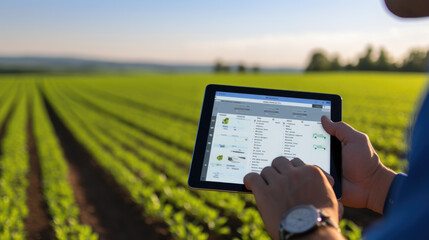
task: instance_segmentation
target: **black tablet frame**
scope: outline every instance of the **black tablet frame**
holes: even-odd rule
[[[207,141],[214,101],[216,92],[219,91],[223,92],[242,93],[273,96],[323,100],[327,100],[331,101],[331,119],[335,122],[342,121],[342,99],[339,95],[319,93],[269,89],[261,88],[245,87],[211,84],[206,87],[198,128],[188,180],[188,186],[194,189],[199,189],[223,191],[234,192],[251,192],[245,188],[244,184],[221,183],[219,182],[201,181],[201,175],[202,167]],[[331,136],[331,175],[335,181],[333,188],[338,199],[342,197],[342,165],[341,142],[335,137]]]

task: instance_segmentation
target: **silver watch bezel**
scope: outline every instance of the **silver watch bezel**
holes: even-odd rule
[[[320,215],[318,209],[316,208],[312,205],[297,205],[288,210],[282,217],[282,219],[280,223],[280,238],[281,240],[290,238],[291,236],[304,233],[309,231],[313,229],[317,225],[320,220]],[[301,210],[301,209],[305,209],[309,210],[313,213],[311,217],[310,215],[309,221],[311,219],[313,223],[310,227],[310,224],[307,228],[303,229],[288,229],[288,223],[287,225],[288,216],[293,212]]]

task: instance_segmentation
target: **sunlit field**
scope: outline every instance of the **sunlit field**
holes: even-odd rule
[[[187,186],[187,179],[205,86],[211,83],[340,94],[343,99],[343,120],[358,130],[368,134],[383,163],[396,171],[405,171],[407,166],[407,135],[411,128],[420,96],[425,89],[426,74],[379,73],[270,74],[241,74],[162,74],[150,73],[47,75],[0,75],[0,239],[103,239],[269,239],[255,205],[253,195],[190,190]],[[360,229],[347,220],[341,223],[344,233],[351,239],[360,238]],[[359,215],[346,214],[359,225]]]

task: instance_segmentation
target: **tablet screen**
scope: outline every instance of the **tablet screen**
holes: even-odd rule
[[[307,164],[317,165],[330,174],[330,162],[331,142],[330,135],[326,133],[321,124],[322,115],[331,116],[331,101],[325,100],[272,96],[252,94],[225,92],[217,91],[215,97],[210,123],[208,138],[205,151],[200,180],[214,182],[243,184],[243,177],[250,172],[260,173],[264,167],[270,166],[273,159],[279,156],[284,156],[289,159],[300,158]]]

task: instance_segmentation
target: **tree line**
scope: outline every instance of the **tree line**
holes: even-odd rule
[[[216,73],[231,73],[235,72],[238,73],[242,73],[242,74],[247,72],[254,73],[256,74],[260,72],[260,70],[259,66],[255,65],[251,67],[246,66],[244,63],[239,63],[238,65],[234,66],[229,65],[221,61],[216,61],[213,70]]]
[[[358,56],[358,60],[355,62],[351,62],[341,65],[339,56],[337,55],[330,56],[322,50],[317,50],[312,52],[309,63],[305,70],[308,72],[315,71],[387,71],[410,72],[424,72],[428,70],[429,52],[428,50],[418,49],[413,49],[409,51],[405,58],[397,62],[393,61],[388,52],[384,48],[380,48],[377,54],[372,46],[368,46],[362,55]]]

